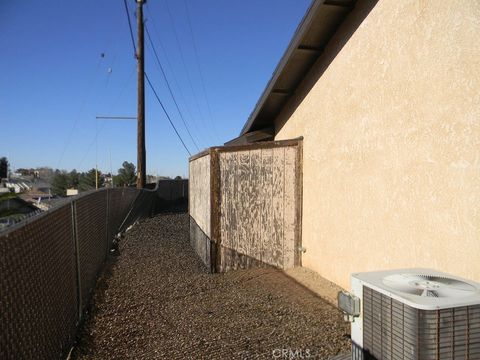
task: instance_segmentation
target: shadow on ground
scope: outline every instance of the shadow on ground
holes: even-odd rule
[[[146,220],[132,229],[120,243],[118,256],[113,258],[101,277],[92,300],[91,309],[81,330],[78,343],[72,354],[73,359],[109,359],[118,358],[153,359],[157,358],[180,359],[207,359],[290,358],[289,354],[318,359],[326,359],[349,350],[348,328],[337,309],[279,270],[268,268],[233,271],[225,274],[209,274],[190,248],[188,214],[172,214],[161,214]]]

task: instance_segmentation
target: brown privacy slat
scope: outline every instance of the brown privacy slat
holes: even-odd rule
[[[113,238],[119,230],[120,227],[124,221],[131,207],[134,200],[138,194],[138,190],[130,188],[116,188],[108,190],[109,198],[109,236],[108,240],[110,245]]]
[[[0,234],[0,359],[64,359],[73,343],[82,308],[88,304],[90,294],[114,236],[119,230],[120,226],[127,227],[140,216],[150,215],[152,207],[159,198],[157,191],[140,190],[129,188],[118,188],[91,192],[64,201],[62,206],[48,211],[13,227]]]
[[[101,268],[106,256],[106,249],[108,244],[106,236],[107,217],[107,203],[108,199],[106,190],[101,192],[97,192],[81,198],[75,202],[75,210],[76,228],[78,245],[80,264],[81,299],[84,306],[88,303],[89,292],[93,289],[97,275]]]
[[[155,192],[154,190],[138,190],[134,188],[124,188],[122,189],[112,189],[111,191],[117,192],[116,191],[120,192],[121,196],[119,202],[119,211],[118,218],[119,222],[116,226],[117,231],[123,231],[130,225],[135,221],[139,214],[138,213],[139,209],[138,205],[139,203],[138,199],[139,199],[141,195],[143,200],[145,195],[153,196]]]
[[[0,359],[58,359],[66,354],[74,338],[77,319],[77,295],[76,264],[72,225],[71,206],[69,204],[47,214],[8,234],[0,236]]]

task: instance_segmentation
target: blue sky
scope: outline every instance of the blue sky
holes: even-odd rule
[[[55,168],[85,170],[94,167],[96,160],[101,171],[116,171],[126,159],[136,164],[136,122],[131,120],[96,120],[95,115],[136,115],[136,67],[123,0],[88,0],[76,1],[54,0],[26,0],[10,1],[0,0],[0,137],[0,156],[7,156],[14,168],[47,166]],[[309,5],[311,0],[203,0],[149,0],[145,9],[146,24],[192,136],[200,149],[221,144],[236,136],[252,110]],[[147,173],[163,175],[188,175],[188,155],[176,136],[150,90],[146,86],[146,125]],[[146,71],[192,154],[198,152],[187,133],[169,94],[146,38]],[[199,62],[197,63],[186,10],[189,11]],[[127,0],[132,18],[136,7],[134,0]]]

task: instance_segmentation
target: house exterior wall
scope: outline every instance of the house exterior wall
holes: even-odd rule
[[[343,287],[349,288],[349,275],[354,272],[407,267],[429,267],[480,281],[480,1],[383,0],[376,3],[372,1],[359,1],[293,97],[276,120],[276,140],[304,136],[302,241],[306,251],[302,258],[303,264]]]

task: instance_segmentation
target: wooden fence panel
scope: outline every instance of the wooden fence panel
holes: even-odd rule
[[[283,248],[284,258],[283,263],[285,268],[292,268],[295,264],[295,251],[299,251],[296,248],[295,233],[296,223],[301,222],[296,219],[296,165],[297,149],[288,146],[285,150],[285,170],[284,175],[285,179],[284,198],[284,250]]]
[[[273,148],[272,169],[273,174],[272,203],[273,226],[271,235],[270,233],[271,244],[269,245],[272,249],[273,253],[271,259],[267,259],[268,262],[278,267],[282,267],[283,262],[284,228],[283,224],[284,206],[284,162],[284,148]]]
[[[262,245],[261,258],[262,262],[266,262],[273,257],[273,249],[271,246],[271,234],[274,232],[273,219],[273,149],[262,149],[262,171],[263,169],[262,180],[263,184],[262,187],[263,191],[262,202],[262,213],[261,217],[262,221],[261,226],[261,247]]]
[[[252,204],[250,211],[251,212],[247,214],[250,220],[247,225],[250,230],[250,233],[247,240],[250,253],[250,256],[257,260],[261,261],[262,240],[260,226],[261,228],[262,200],[264,197],[264,190],[262,187],[262,149],[257,150],[252,150],[250,153],[250,166],[249,191],[247,195],[251,200]]]
[[[234,236],[228,236],[228,229],[232,229],[236,232],[237,223],[236,210],[235,206],[237,201],[236,197],[238,180],[236,170],[236,165],[234,161],[234,157],[230,152],[222,154],[223,159],[220,163],[220,178],[223,179],[223,190],[220,195],[221,203],[221,216],[220,221],[221,235],[221,239],[225,239],[225,248],[236,248],[236,240]],[[228,263],[225,256],[222,255],[220,267],[227,269]]]
[[[301,155],[301,141],[287,141],[265,143],[236,147],[222,147],[210,149],[208,153],[199,155],[190,159],[190,208],[192,245],[205,263],[214,271],[225,271],[238,268],[269,265],[285,269],[299,265],[299,253],[301,218],[301,178]]]
[[[189,201],[189,209],[190,215],[195,221],[203,232],[210,237],[210,188],[210,156],[208,154],[189,163],[189,171],[190,175],[189,184],[189,194],[191,194]]]
[[[300,225],[297,216],[297,206],[300,206],[296,193],[298,167],[297,166],[297,156],[298,146],[276,146],[271,148],[263,148],[228,151],[228,148],[222,148],[219,152],[221,210],[221,231],[220,252],[224,257],[219,270],[227,271],[231,268],[247,267],[261,263],[265,265],[271,265],[281,268],[290,268],[295,265],[296,241],[295,237],[297,233],[296,228]]]

